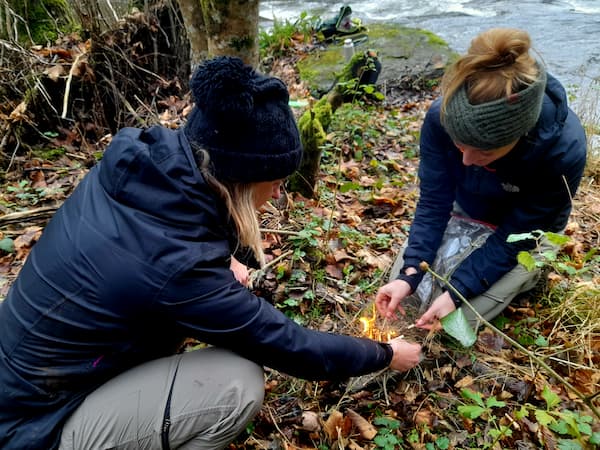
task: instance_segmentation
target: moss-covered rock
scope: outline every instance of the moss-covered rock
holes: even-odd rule
[[[377,84],[395,85],[422,82],[440,77],[448,63],[457,56],[442,39],[429,31],[406,27],[395,24],[374,23],[369,25],[366,33],[355,36],[355,53],[363,52],[371,48],[377,52],[382,68]],[[335,84],[347,63],[344,57],[342,47],[344,42],[332,43],[322,50],[313,52],[297,64],[301,78],[308,83],[313,93],[319,97],[324,93],[329,91]]]

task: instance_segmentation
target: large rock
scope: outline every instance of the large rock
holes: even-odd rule
[[[445,41],[428,31],[391,24],[374,23],[367,26],[367,31],[354,36],[346,36],[355,39],[355,52],[361,52],[370,49],[376,50],[383,67],[376,85],[385,90],[397,88],[404,89],[428,89],[438,81],[448,63],[457,57]],[[313,94],[318,97],[327,92],[335,85],[336,80],[346,63],[342,50],[344,37],[340,37],[338,41],[324,46],[319,50],[312,52],[297,64],[301,78],[308,83]]]

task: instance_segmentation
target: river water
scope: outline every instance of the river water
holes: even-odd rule
[[[561,80],[580,108],[589,109],[595,116],[600,110],[598,105],[600,74],[600,0],[355,0],[346,2],[353,10],[352,17],[360,18],[367,26],[369,22],[384,21],[429,30],[442,38],[457,52],[464,53],[475,35],[486,29],[494,27],[515,27],[528,31],[532,38],[533,46],[551,73]],[[262,19],[295,20],[304,12],[327,19],[335,16],[344,3],[330,0],[261,0],[260,12]],[[586,102],[596,102],[591,105],[582,105]]]

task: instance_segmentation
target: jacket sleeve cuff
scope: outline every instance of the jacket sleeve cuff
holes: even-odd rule
[[[419,271],[414,274],[408,275],[402,270],[396,279],[404,281],[410,286],[411,290],[411,294],[415,292],[424,275],[424,272]]]
[[[457,310],[460,306],[461,306],[463,302],[462,301],[454,291],[450,290],[448,290],[448,292]]]
[[[391,345],[387,343],[380,343],[380,344],[384,349],[386,353],[386,359],[385,357],[386,365],[387,367],[391,364],[393,357],[393,350]]]

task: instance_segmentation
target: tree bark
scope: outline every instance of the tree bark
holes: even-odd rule
[[[208,54],[208,45],[206,29],[204,22],[204,16],[202,12],[202,7],[199,0],[178,0],[179,6],[190,45],[190,56],[191,70],[193,71],[201,61],[207,58]]]
[[[119,19],[111,3],[109,2],[95,0],[91,1],[87,0],[72,0],[72,5],[84,30],[90,32],[94,38],[100,36],[102,32],[112,29]]]
[[[257,67],[259,61],[258,44],[258,32],[259,0],[200,0],[207,34],[208,56],[226,55],[239,57],[247,64]]]

